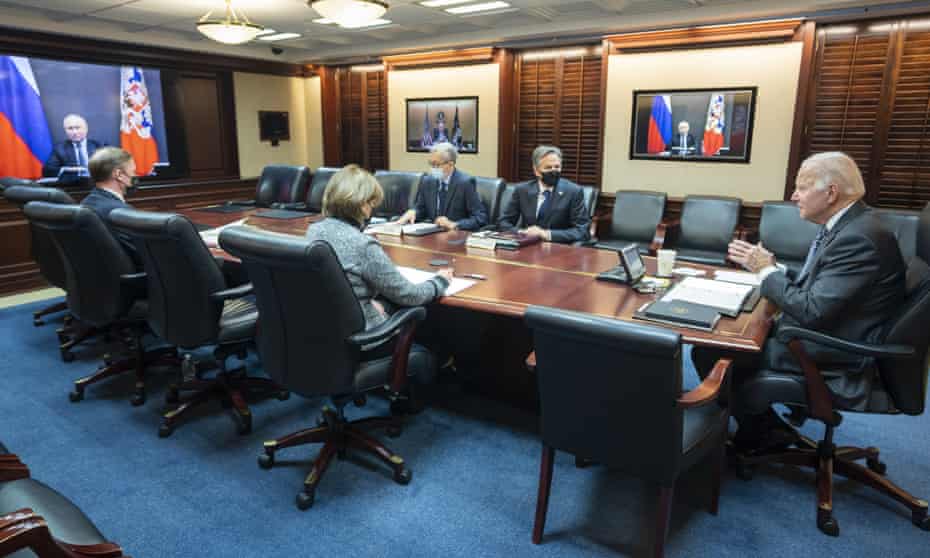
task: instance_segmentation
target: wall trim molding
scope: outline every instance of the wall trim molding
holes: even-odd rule
[[[785,42],[793,39],[803,20],[799,19],[778,20],[693,27],[629,33],[605,36],[604,41],[609,50],[604,54],[621,54],[627,52],[638,52],[647,50],[705,47],[711,46],[744,45],[777,42]]]
[[[481,47],[479,48],[458,49],[385,56],[382,59],[388,71],[411,69],[420,69],[456,65],[481,64],[494,62],[495,47]]]

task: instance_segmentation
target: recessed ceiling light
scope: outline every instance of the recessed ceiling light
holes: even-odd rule
[[[392,24],[392,20],[382,19],[377,19],[363,23],[341,24],[340,23],[340,27],[347,29],[357,29],[374,27],[379,26],[384,26]]]
[[[298,38],[302,36],[297,33],[277,33],[279,34],[270,35],[259,37],[259,40],[264,41],[277,41]]]
[[[320,18],[313,20],[313,22],[314,23],[325,25],[329,25],[336,24],[336,21],[326,18]]]
[[[499,1],[495,1],[491,2],[487,2],[462,6],[447,8],[443,11],[457,15],[506,8],[510,7],[509,2]]]
[[[418,3],[423,6],[433,8],[461,4],[473,1],[474,0],[429,0],[423,1]]]

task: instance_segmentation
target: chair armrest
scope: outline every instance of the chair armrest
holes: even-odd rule
[[[30,478],[30,472],[27,466],[21,462],[18,456],[14,454],[2,454],[0,457],[0,482],[4,482],[26,478]]]
[[[122,274],[120,277],[120,281],[124,284],[132,286],[140,286],[144,287],[146,283],[147,279],[147,274],[144,272],[136,272],[138,273],[126,274]]]
[[[252,294],[253,290],[253,286],[252,283],[244,283],[246,284],[216,292],[210,294],[211,301],[218,302],[227,301],[225,300],[240,298]]]
[[[104,543],[88,545],[76,545],[56,540],[51,532],[45,519],[27,507],[16,511],[0,515],[0,554],[6,556],[18,550],[28,548],[34,550],[38,556],[66,556],[104,558],[119,558],[124,557],[121,547],[113,543]]]
[[[719,397],[721,389],[725,384],[729,372],[732,366],[732,359],[719,359],[715,364],[710,374],[704,379],[700,385],[684,394],[679,397],[677,401],[678,408],[690,408],[702,406],[714,401]]]
[[[374,328],[357,333],[349,337],[347,341],[352,344],[361,347],[376,345],[381,345],[395,336],[401,330],[403,326],[409,323],[416,323],[422,321],[426,316],[426,309],[422,307],[411,307],[404,308],[392,314],[389,319]]]
[[[858,355],[882,358],[904,358],[912,356],[915,352],[913,347],[905,345],[880,345],[849,341],[820,333],[815,331],[794,326],[786,326],[779,329],[776,335],[777,339],[786,344],[795,339],[804,340],[835,349],[844,351]]]

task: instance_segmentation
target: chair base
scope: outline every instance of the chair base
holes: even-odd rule
[[[258,461],[261,468],[270,469],[274,464],[276,450],[312,443],[322,443],[323,447],[315,459],[310,472],[304,482],[303,488],[296,498],[296,504],[299,509],[305,510],[311,507],[315,500],[315,491],[334,455],[343,459],[348,448],[360,449],[375,456],[393,470],[393,480],[402,485],[408,484],[412,478],[412,472],[406,468],[403,458],[395,454],[367,432],[375,429],[386,428],[389,436],[394,437],[400,434],[401,419],[397,417],[371,417],[350,422],[346,421],[341,411],[325,407],[318,427],[302,430],[264,443],[264,453],[259,456]]]
[[[45,307],[33,313],[33,323],[35,327],[39,327],[45,324],[44,320],[41,318],[47,315],[60,312],[67,311],[68,307],[66,301],[62,301]]]
[[[89,326],[83,326],[75,321],[71,315],[65,317],[65,323],[63,327],[56,330],[59,343],[59,350],[62,361],[67,362],[72,362],[75,356],[71,349],[87,340],[96,337],[101,334],[109,335],[109,331]]]
[[[108,378],[131,371],[135,373],[136,378],[134,391],[130,400],[133,406],[143,405],[146,399],[145,376],[147,368],[154,365],[177,367],[182,363],[174,347],[165,347],[145,352],[141,347],[141,342],[136,340],[135,354],[114,362],[108,355],[104,357],[104,363],[94,374],[75,380],[74,389],[69,395],[70,401],[75,403],[84,399],[84,392],[88,386]]]
[[[928,502],[917,498],[896,485],[885,477],[886,466],[879,458],[878,448],[837,447],[832,444],[832,427],[828,427],[828,433],[823,441],[817,442],[799,434],[794,448],[756,453],[736,454],[735,459],[738,476],[747,480],[751,478],[754,467],[766,463],[777,463],[813,468],[816,472],[817,496],[817,527],[828,536],[839,536],[839,524],[833,516],[832,487],[834,473],[868,486],[906,506],[911,511],[911,521],[922,530],[930,530],[930,519],[928,515]],[[867,462],[864,466],[855,462],[863,459]]]

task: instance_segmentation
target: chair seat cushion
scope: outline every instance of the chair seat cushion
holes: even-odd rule
[[[30,478],[0,483],[0,513],[7,513],[29,507],[46,520],[53,535],[57,539],[70,544],[87,545],[99,544],[107,542],[101,533],[83,512],[67,498],[39,481]],[[21,551],[11,555],[18,557],[35,556],[31,551]]]
[[[721,438],[726,427],[725,419],[727,410],[715,402],[710,403],[702,406],[688,409],[683,413],[682,450],[684,461],[683,468],[688,467],[695,461],[705,456],[709,446],[721,443]]]
[[[377,388],[389,382],[391,369],[392,356],[388,355],[362,362],[356,372],[354,386],[357,393]],[[408,360],[407,376],[416,378],[418,383],[428,383],[435,377],[436,369],[435,360],[431,352],[423,346],[414,344],[411,348]]]
[[[759,414],[763,413],[774,403],[781,403],[807,405],[806,384],[803,376],[783,372],[768,370],[760,370],[755,376],[747,380],[740,385],[738,393],[734,394],[734,400],[739,407],[740,413]]]
[[[640,254],[648,256],[651,243],[613,238],[615,239],[601,239],[595,246],[595,248],[609,250],[619,251],[630,244],[635,244]]]
[[[727,265],[726,254],[721,252],[685,248],[677,250],[676,259],[702,264],[709,265],[723,266]]]
[[[258,310],[253,302],[244,299],[226,300],[219,324],[220,328],[218,338],[218,343],[229,343],[254,339],[258,317]]]

